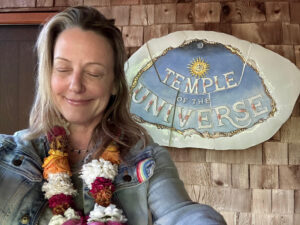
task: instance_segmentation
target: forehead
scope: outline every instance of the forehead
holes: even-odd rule
[[[54,57],[62,57],[66,58],[71,61],[75,60],[76,61],[80,60],[83,61],[101,61],[101,63],[112,63],[113,59],[113,51],[110,42],[103,36],[93,31],[89,30],[84,30],[80,28],[76,27],[74,28],[70,28],[65,30],[59,34],[55,43],[54,48]]]

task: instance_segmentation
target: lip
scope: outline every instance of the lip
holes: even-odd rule
[[[75,106],[79,106],[88,104],[91,100],[87,99],[89,100],[84,100],[80,99],[76,100],[78,99],[70,99],[65,97],[65,100],[70,104]]]

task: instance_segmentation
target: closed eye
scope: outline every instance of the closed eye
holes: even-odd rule
[[[104,75],[96,73],[86,72],[87,75],[98,78],[102,77]]]
[[[70,72],[71,70],[72,69],[64,68],[56,68],[56,71],[59,72]]]

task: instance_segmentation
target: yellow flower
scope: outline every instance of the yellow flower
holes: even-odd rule
[[[62,157],[67,157],[68,155],[68,153],[61,152],[60,150],[55,150],[51,149],[49,152],[49,156],[48,157],[44,159],[44,164],[42,166],[43,168],[47,166],[51,161]]]
[[[60,151],[51,149],[49,152],[50,155],[46,158],[44,159],[44,163],[42,167],[44,168],[44,170],[43,175],[45,179],[49,179],[48,178],[49,173],[55,174],[56,173],[66,173],[70,176],[71,176],[71,172],[68,160],[68,154]]]
[[[101,158],[103,158],[105,160],[109,161],[114,164],[118,164],[119,165],[121,161],[120,152],[117,145],[113,144],[108,145],[107,147],[101,156]]]

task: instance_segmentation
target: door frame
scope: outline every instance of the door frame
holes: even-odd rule
[[[6,13],[0,13],[0,25],[25,25],[43,24],[46,22],[58,12],[20,12],[14,13],[8,12]]]

